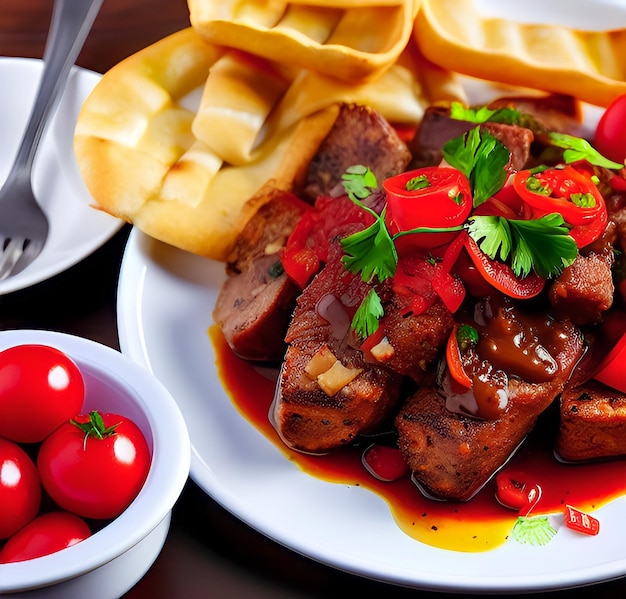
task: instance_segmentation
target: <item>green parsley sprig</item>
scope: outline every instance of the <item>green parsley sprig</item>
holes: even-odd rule
[[[384,314],[384,309],[380,297],[373,287],[368,293],[359,306],[353,318],[352,327],[362,338],[366,338],[377,330],[380,324],[380,320]]]
[[[486,106],[474,107],[466,107],[459,102],[451,102],[450,109],[450,118],[457,120],[462,120],[474,123],[480,123],[491,122],[507,124],[519,124],[521,117],[521,113],[516,109],[509,107],[503,107],[495,109],[491,109]]]
[[[385,224],[385,209],[380,215],[362,202],[378,187],[376,177],[370,169],[361,165],[356,165],[348,168],[342,178],[343,184],[348,196],[352,201],[371,214],[375,220],[369,227],[343,238],[341,244],[345,253],[342,259],[343,264],[350,272],[360,273],[363,280],[368,283],[373,283],[377,278],[380,283],[395,274],[398,258],[396,249],[392,238]]]
[[[557,532],[549,522],[547,516],[539,516],[533,517],[519,516],[514,525],[512,531],[512,535],[515,540],[521,544],[527,544],[537,546],[541,546],[545,545],[555,536]]]
[[[523,278],[529,275],[532,270],[545,279],[559,275],[564,268],[572,264],[578,253],[576,242],[569,234],[569,230],[560,214],[550,213],[538,219],[528,220],[507,219],[499,216],[471,216],[468,220],[467,231],[483,252],[492,259],[500,260],[506,262],[510,259],[512,269],[516,276]]]
[[[374,216],[375,221],[369,227],[345,237],[340,241],[345,253],[341,261],[349,271],[360,275],[365,282],[373,284],[394,276],[397,268],[398,256],[394,241],[400,236],[417,233],[465,230],[489,258],[511,264],[512,271],[520,278],[526,277],[533,271],[545,279],[556,276],[574,261],[579,250],[561,215],[553,213],[531,220],[508,219],[500,216],[471,216],[465,224],[453,227],[439,228],[423,227],[391,235],[385,223],[385,209],[380,215],[362,202],[377,188],[376,178],[369,168],[359,165],[348,168],[343,178],[346,191],[351,200]],[[353,331],[365,338],[377,329],[379,320],[384,314],[383,305],[373,287],[357,310],[352,322]]]
[[[554,132],[549,132],[549,138],[554,146],[564,149],[563,157],[566,163],[571,163],[580,160],[587,160],[590,164],[611,169],[619,169],[624,168],[624,164],[612,161],[606,158],[595,149],[587,140],[574,136],[562,133]]]
[[[473,194],[473,206],[477,207],[491,197],[504,186],[508,175],[506,167],[510,159],[510,153],[508,148],[487,131],[481,131],[479,127],[475,127],[465,134],[448,141],[443,145],[443,156],[448,163],[459,170],[468,178]]]

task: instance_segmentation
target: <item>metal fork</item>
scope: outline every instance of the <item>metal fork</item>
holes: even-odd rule
[[[36,259],[44,246],[48,235],[49,225],[48,220],[35,198],[31,182],[33,165],[38,146],[48,119],[61,97],[71,70],[104,0],[55,0],[53,8],[50,27],[43,58],[44,64],[35,102],[13,164],[7,179],[0,191],[0,280],[19,273]]]

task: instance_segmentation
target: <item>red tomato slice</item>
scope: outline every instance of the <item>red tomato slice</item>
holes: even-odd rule
[[[0,437],[0,539],[8,538],[20,529],[37,515],[41,500],[41,487],[38,473],[34,463],[25,451],[15,443]]]
[[[49,346],[28,344],[8,348],[0,353],[0,436],[17,442],[32,443],[41,441],[61,424],[81,411],[85,393],[84,380],[78,367],[70,357],[58,350]]]
[[[472,208],[472,197],[470,184],[466,177],[456,169],[445,167],[427,167],[403,173],[385,180],[383,184],[387,200],[387,224],[392,235],[422,227],[435,228],[455,227],[462,224],[468,217]],[[454,238],[459,232],[439,232],[435,233],[418,233],[398,238],[399,252],[402,245],[421,248],[430,248],[440,246]]]
[[[151,459],[149,447],[143,434],[136,424],[129,419],[115,414],[101,414],[103,432],[101,438],[87,434],[72,422],[65,423],[44,440],[39,450],[37,463],[44,488],[55,502],[62,508],[87,518],[108,519],[116,517],[129,505],[139,492],[148,474]],[[88,423],[97,417],[93,411],[89,416],[83,415],[74,418],[77,423]]]
[[[614,161],[623,163],[626,159],[626,93],[614,99],[606,109],[600,118],[595,133],[593,145],[602,155]]]
[[[85,521],[75,514],[61,511],[54,511],[39,516],[30,522],[9,539],[0,551],[0,563],[7,563],[18,562],[33,559],[57,552],[73,545],[89,537],[92,533]]]

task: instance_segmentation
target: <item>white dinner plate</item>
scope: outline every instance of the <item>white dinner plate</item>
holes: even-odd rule
[[[74,129],[81,105],[101,77],[97,73],[73,66],[63,97],[44,134],[34,163],[33,184],[35,194],[49,220],[50,226],[48,239],[41,253],[34,262],[21,272],[0,282],[0,295],[10,293],[39,283],[71,267],[89,255],[112,237],[122,226],[122,221],[91,207],[93,200],[80,175],[73,150]],[[0,62],[0,184],[5,181],[30,114],[42,70],[43,60],[1,57]]]
[[[344,571],[393,584],[429,590],[478,593],[531,592],[571,588],[626,576],[626,544],[624,538],[626,515],[626,497],[618,498],[594,512],[602,524],[601,534],[586,537],[563,527],[547,545],[538,547],[519,544],[512,540],[487,552],[463,552],[440,549],[418,542],[404,533],[394,521],[387,503],[379,496],[359,486],[326,482],[306,473],[241,415],[218,379],[214,351],[207,329],[213,324],[212,310],[224,273],[224,265],[179,250],[152,239],[135,229],[131,232],[122,264],[118,292],[118,326],[122,351],[152,371],[175,397],[187,422],[192,444],[191,477],[206,493],[247,524],[272,539],[308,557]],[[506,3],[482,0],[477,3],[494,15],[563,23],[570,26],[603,28],[626,23],[626,2],[616,0],[593,3],[561,0]],[[592,121],[599,113],[589,108],[586,117]]]
[[[612,579],[626,574],[626,546],[623,537],[626,514],[626,496],[594,512],[602,524],[602,533],[592,538],[561,528],[547,546],[531,547],[511,541],[498,548],[480,554],[441,550],[421,543],[404,534],[394,521],[385,500],[361,487],[325,482],[305,473],[241,415],[221,385],[214,360],[214,351],[207,329],[212,325],[212,308],[223,276],[224,265],[192,255],[154,240],[134,228],[131,233],[122,264],[118,297],[118,325],[122,351],[154,373],[175,398],[186,420],[192,444],[191,478],[210,496],[244,522],[278,542],[302,554],[336,568],[370,578],[423,589],[481,592],[519,592],[565,588]]]

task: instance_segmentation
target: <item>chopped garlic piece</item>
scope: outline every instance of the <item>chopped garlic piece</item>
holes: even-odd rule
[[[382,340],[371,348],[370,352],[375,359],[382,362],[390,359],[394,354],[395,350],[391,344],[386,336]]]
[[[316,379],[320,375],[327,371],[337,362],[337,358],[328,347],[327,345],[324,345],[310,360],[306,366],[305,369],[306,374],[312,379]]]
[[[329,396],[333,396],[354,379],[362,372],[362,368],[349,368],[344,366],[338,359],[328,370],[317,377],[317,381],[321,389]]]

